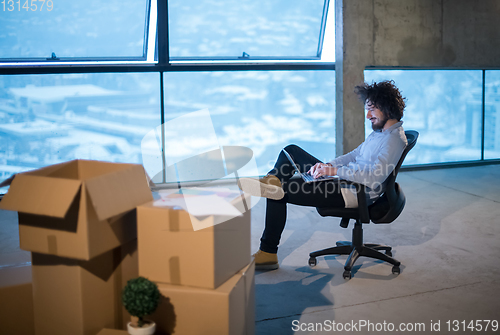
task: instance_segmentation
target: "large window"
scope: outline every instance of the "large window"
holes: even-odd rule
[[[171,59],[182,58],[226,58],[231,59],[244,58],[301,58],[305,57],[316,58],[321,54],[322,35],[328,7],[328,1],[320,0],[276,0],[272,1],[260,0],[243,0],[236,2],[229,0],[210,1],[204,0],[172,0],[168,2],[169,20],[169,48]]]
[[[166,73],[164,77],[165,97],[165,122],[184,114],[206,108],[210,111],[213,126],[220,146],[233,145],[246,146],[253,150],[258,166],[259,174],[264,175],[271,169],[280,150],[288,144],[293,143],[300,145],[320,159],[329,160],[335,158],[335,104],[334,100],[335,78],[333,71],[236,71],[234,72],[176,72]],[[196,139],[191,135],[187,137],[180,133],[171,136],[187,150],[203,145],[204,139],[201,133]]]
[[[90,0],[59,1],[55,0],[5,0],[0,3],[0,63],[19,62],[39,62],[52,65],[70,61],[145,61],[154,62],[155,47],[174,61],[205,60],[247,61],[264,60],[321,60],[327,17],[331,31],[334,26],[334,15],[328,15],[329,0],[285,0],[274,1],[254,0],[233,1],[189,0],[185,1],[175,0],[112,0],[108,1]],[[330,32],[326,45],[333,45],[334,37]]]
[[[0,3],[0,61],[11,60],[32,60],[43,61],[47,59],[58,60],[66,60],[76,58],[107,59],[142,59],[146,56],[149,13],[149,0],[110,0],[106,1],[96,0],[5,0]]]
[[[477,160],[481,160],[482,136],[482,71],[478,70],[365,70],[365,79],[369,84],[373,81],[394,80],[396,85],[401,89],[403,94],[407,99],[407,106],[403,120],[405,129],[411,129],[419,131],[420,135],[418,145],[410,152],[405,160],[405,165]],[[365,133],[369,135],[371,128],[367,123]],[[494,97],[489,106],[494,106]],[[490,96],[494,96],[493,92]]]
[[[485,120],[484,153],[484,159],[496,159],[500,158],[500,70],[495,71],[485,71]]]
[[[118,1],[74,0],[70,1],[38,0],[17,1],[5,0],[0,6],[0,180],[15,173],[73,159],[93,159],[120,162],[142,163],[141,140],[150,131],[180,115],[206,108],[210,111],[220,146],[243,145],[253,149],[260,173],[266,173],[280,148],[290,142],[300,144],[322,159],[331,159],[334,155],[335,122],[333,49],[334,45],[334,11],[328,12],[329,0],[293,1],[196,1],[124,0]]]
[[[161,124],[159,73],[132,73],[128,74],[81,74],[0,76],[2,91],[0,98],[0,180],[11,174],[73,159],[93,159],[120,162],[142,163],[141,140],[151,130]],[[249,147],[254,151],[260,174],[266,174],[280,149],[288,143],[299,144],[321,159],[327,160],[335,157],[335,110],[334,97],[335,87],[333,71],[242,71],[222,72],[173,72],[164,74],[164,88],[165,122],[184,114],[208,107],[220,146],[239,145]],[[201,146],[205,138],[201,137],[196,142],[193,138],[185,139],[186,145]]]
[[[0,181],[15,173],[74,159],[91,159],[118,162],[141,163],[140,143],[145,134],[160,123],[160,89],[158,73],[133,73],[129,74],[80,74],[0,76]]]

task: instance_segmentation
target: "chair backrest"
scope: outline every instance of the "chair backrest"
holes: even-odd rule
[[[403,210],[406,200],[403,192],[400,186],[395,181],[400,168],[407,154],[416,144],[419,133],[416,131],[409,130],[404,132],[407,138],[407,145],[402,154],[396,166],[386,180],[386,189],[383,195],[373,204],[369,206],[370,220],[375,223],[389,223],[395,220]]]

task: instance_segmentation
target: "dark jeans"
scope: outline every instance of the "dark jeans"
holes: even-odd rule
[[[334,181],[327,181],[307,183],[301,178],[295,178],[291,179],[295,170],[282,150],[274,167],[268,174],[274,175],[280,179],[286,196],[280,200],[275,200],[267,199],[267,203],[265,223],[265,228],[261,238],[260,250],[271,253],[277,253],[279,242],[283,231],[285,227],[287,212],[287,203],[298,205],[316,207],[346,207],[338,184]],[[295,145],[290,145],[284,148],[290,154],[297,165],[298,165],[301,172],[306,172],[315,164],[321,161],[308,153],[301,148]]]

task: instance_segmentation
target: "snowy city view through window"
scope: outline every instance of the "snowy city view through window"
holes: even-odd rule
[[[249,71],[164,73],[165,109],[160,111],[160,73],[103,73],[24,75],[0,75],[0,180],[15,173],[78,158],[121,162],[142,163],[140,141],[148,132],[160,125],[163,112],[165,122],[186,113],[208,108],[221,145],[245,145],[253,150],[261,173],[267,172],[281,147],[291,142],[301,144],[324,159],[335,157],[335,72],[331,70],[312,71]],[[324,14],[329,2],[324,0],[298,1],[240,1],[237,6],[228,1],[184,1],[170,0],[169,5],[170,57],[230,57],[237,62],[239,56],[283,58],[318,57]],[[60,58],[103,58],[121,60],[125,57],[142,57],[147,35],[154,35],[155,25],[148,27],[148,9],[151,4],[151,17],[156,15],[156,2],[129,0],[104,2],[76,0],[63,3],[51,2],[51,9],[7,9],[0,19],[1,58],[45,61],[53,53]],[[326,32],[330,47],[322,56],[322,61],[332,61],[334,15],[330,15],[330,28]]]
[[[123,162],[140,163],[140,141],[148,131],[161,123],[159,101],[160,94],[159,73],[135,73],[131,74],[81,74],[0,76],[0,83],[0,175],[4,178],[13,173],[79,158]]]
[[[484,144],[485,148],[484,157],[486,159],[496,159],[500,158],[500,71],[486,71],[485,76],[485,125]]]
[[[263,0],[239,0],[236,5],[230,1],[169,0],[169,48],[170,56],[174,58],[183,57],[242,57],[244,52],[246,57],[316,57],[318,53],[318,46],[321,29],[323,10],[328,3],[323,0],[275,0],[271,1]],[[331,13],[333,13],[333,0],[329,2]],[[333,15],[328,19],[333,21]]]
[[[52,52],[56,58],[88,57],[97,58],[121,57],[136,58],[144,57],[146,18],[148,0],[109,0],[105,1],[97,0],[75,0],[67,1],[47,0],[45,1],[30,1],[29,5],[24,1],[5,1],[0,4],[0,58],[23,59],[39,58],[44,60],[52,57]]]
[[[143,137],[161,123],[160,106],[160,86],[158,73],[127,73],[123,74],[81,74],[0,76],[0,175],[2,180],[15,173],[78,158],[119,162],[142,163],[140,143]],[[335,158],[335,90],[334,71],[230,71],[226,72],[173,72],[164,74],[165,102],[164,118],[166,122],[178,116],[208,107],[220,146],[235,145],[246,146],[254,151],[260,174],[265,174],[272,166],[280,149],[291,142],[300,145],[320,159],[327,160]],[[418,164],[481,159],[482,125],[482,72],[459,70],[366,70],[365,75],[367,82],[393,79],[407,98],[407,109],[403,119],[405,129],[414,129],[420,132],[419,144],[404,164]],[[500,71],[486,71],[484,159],[500,158]],[[366,123],[366,135],[371,131],[370,125]],[[192,145],[191,139],[184,139],[186,145]]]
[[[164,86],[166,103],[165,112],[165,122],[172,118],[197,110],[206,108],[210,111],[211,117],[220,146],[232,145],[245,146],[253,150],[259,169],[259,174],[264,175],[272,168],[280,150],[288,144],[292,143],[302,146],[320,159],[327,160],[335,158],[335,71],[238,71],[234,72],[212,72],[166,73]]]
[[[405,160],[406,165],[477,160],[481,160],[482,135],[482,70],[365,70],[365,81],[369,82],[393,79],[407,99],[407,105],[403,121],[403,128],[419,131],[420,135],[417,146],[410,152]],[[486,71],[485,80],[485,110],[484,159],[500,158],[500,71]],[[368,123],[364,134],[368,135],[371,130]]]
[[[2,179],[14,173],[78,158],[120,162],[141,163],[141,140],[149,131],[161,124],[160,111],[159,73],[133,73],[129,74],[86,74],[1,76],[2,98],[0,105],[0,170]],[[209,108],[220,146],[235,145],[246,146],[253,150],[261,174],[267,173],[282,147],[289,143],[295,143],[303,146],[323,160],[335,158],[335,97],[334,71],[238,71],[234,72],[182,72],[165,74],[165,122],[183,114]],[[181,145],[192,146],[192,139],[186,137]]]

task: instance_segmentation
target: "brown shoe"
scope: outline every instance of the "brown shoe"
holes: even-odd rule
[[[254,196],[262,197],[271,199],[276,200],[281,200],[284,196],[284,192],[281,186],[280,180],[275,176],[271,175],[267,175],[261,179],[245,178],[240,178],[238,181],[238,185],[241,190]]]
[[[277,254],[269,253],[263,251],[259,249],[256,253],[252,255],[254,257],[255,261],[255,266],[256,270],[271,270],[278,269],[279,265],[278,261]]]

